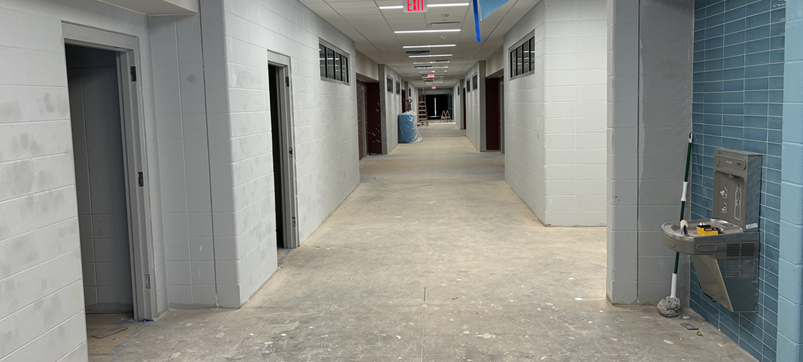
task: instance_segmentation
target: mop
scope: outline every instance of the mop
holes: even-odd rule
[[[670,296],[664,298],[659,302],[657,306],[660,314],[665,317],[674,317],[678,316],[681,305],[679,298],[676,297],[677,285],[677,275],[679,259],[679,253],[676,251],[674,269],[671,281],[671,292]],[[688,140],[688,144],[683,187],[683,193],[681,199],[680,221],[683,232],[685,235],[687,232],[687,224],[684,219],[689,173],[690,160],[692,149],[693,135],[690,133]]]

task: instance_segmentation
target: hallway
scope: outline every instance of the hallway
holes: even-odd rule
[[[362,183],[303,246],[286,254],[280,269],[244,307],[238,310],[170,310],[155,322],[146,323],[110,354],[90,356],[90,361],[345,361],[530,361],[753,361],[730,340],[691,311],[689,320],[660,318],[653,307],[611,307],[605,299],[605,228],[544,228],[504,181],[504,154],[477,152],[454,124],[433,124],[423,131],[424,143],[399,145],[390,155],[363,159],[361,165]],[[678,325],[688,321],[701,329],[702,337]]]

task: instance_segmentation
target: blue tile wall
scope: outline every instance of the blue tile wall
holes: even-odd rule
[[[734,313],[702,294],[693,266],[691,280],[691,307],[760,361],[776,361],[776,342],[778,306],[778,275],[781,173],[781,144],[783,97],[785,13],[785,0],[695,0],[693,99],[693,129],[695,140],[692,156],[692,189],[691,210],[693,219],[711,217],[712,203],[714,150],[719,147],[764,154],[760,230],[762,242],[759,283],[760,294],[758,312]]]

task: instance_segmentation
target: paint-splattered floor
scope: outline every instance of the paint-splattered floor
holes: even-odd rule
[[[455,125],[432,125],[422,131],[425,142],[399,145],[390,155],[366,158],[361,165],[363,182],[304,245],[285,256],[282,267],[241,310],[169,311],[155,322],[146,324],[113,351],[116,361],[582,361],[753,361],[729,339],[690,311],[688,320],[661,318],[653,307],[613,307],[605,301],[606,248],[604,228],[544,228],[504,181],[504,157],[497,153],[478,153]],[[682,327],[681,321],[700,326],[702,337]]]

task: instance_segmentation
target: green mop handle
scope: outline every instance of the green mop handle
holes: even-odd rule
[[[685,212],[686,198],[688,186],[689,172],[691,155],[692,151],[693,137],[693,133],[689,134],[686,159],[684,180],[683,187],[683,193],[681,199],[681,203],[680,218],[681,222],[684,218]],[[674,274],[677,274],[678,269],[679,257],[679,252],[676,252],[675,259]]]

